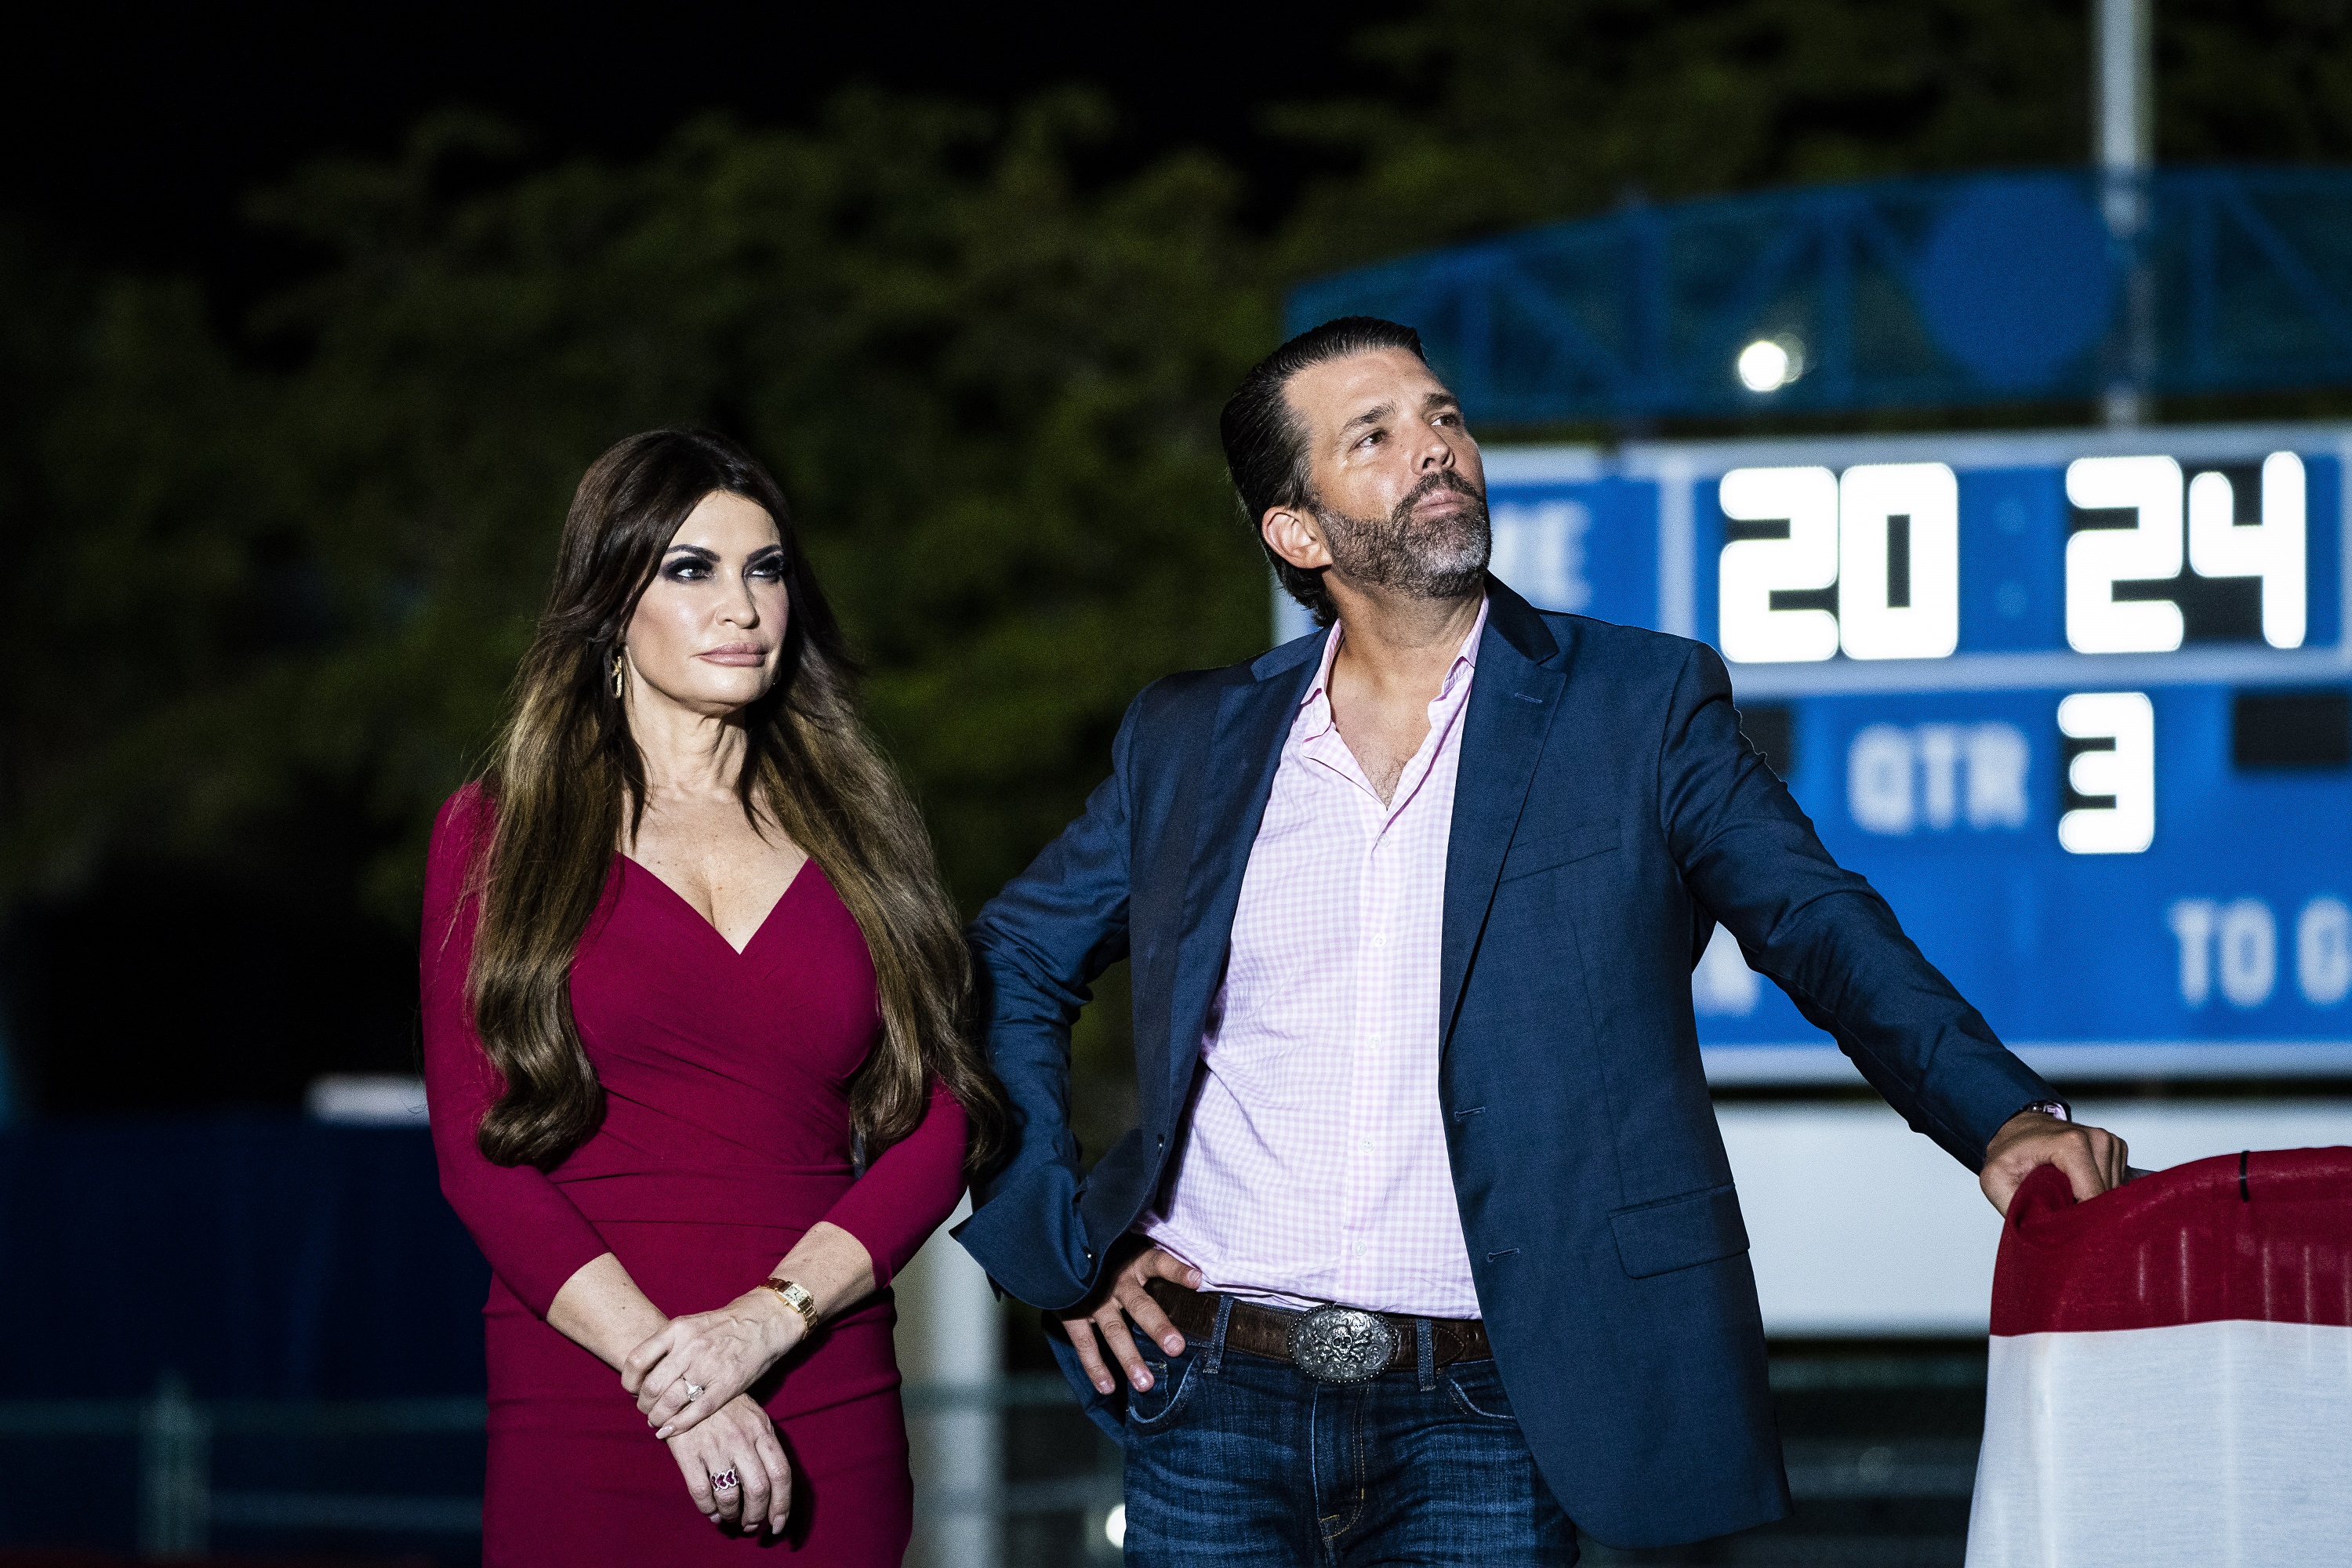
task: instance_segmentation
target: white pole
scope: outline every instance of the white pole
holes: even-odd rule
[[[2120,240],[2135,240],[2148,219],[2145,181],[2155,163],[2155,134],[2152,0],[2092,0],[2094,99],[2093,155],[2102,177],[2104,215],[2111,233]],[[2145,383],[2152,368],[2154,328],[2152,281],[2143,266],[2134,268],[2127,284],[2126,340],[2121,363],[2115,366],[2104,401],[2107,424],[2119,426],[2136,426],[2147,416]]]
[[[208,1548],[211,1519],[211,1420],[207,1412],[194,1401],[184,1380],[175,1373],[166,1373],[141,1417],[140,1535],[142,1557],[201,1556]]]
[[[2143,174],[2155,163],[2151,0],[2093,0],[2095,14],[2095,69],[2098,112],[2095,132],[2095,159],[2105,173]]]
[[[970,1216],[969,1198],[893,1283],[899,1320],[895,1341],[907,1386],[929,1390],[929,1399],[944,1401],[909,1415],[910,1458],[916,1494],[916,1531],[907,1563],[929,1568],[998,1568],[1002,1559],[1002,1419],[994,1403],[1003,1377],[1002,1311],[983,1269],[945,1233]]]

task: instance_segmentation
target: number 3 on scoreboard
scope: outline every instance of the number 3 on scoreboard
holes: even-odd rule
[[[2074,855],[2135,854],[2146,851],[2153,841],[2156,814],[2154,716],[2151,700],[2141,691],[2069,694],[2058,703],[2057,721],[2061,732],[2073,740],[2107,744],[2077,752],[2067,767],[2067,782],[2075,794],[2108,804],[2082,805],[2063,812],[2056,830],[2062,848]]]

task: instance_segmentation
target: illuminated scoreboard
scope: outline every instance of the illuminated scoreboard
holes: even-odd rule
[[[2352,1070],[2352,643],[2347,643],[2345,471],[2352,427],[2184,428],[1628,446],[1610,458],[1582,448],[1488,451],[1496,574],[1540,605],[1699,637],[1726,656],[1747,732],[1786,779],[1834,855],[1880,888],[1925,952],[2030,1060],[2063,1077],[2273,1076]],[[1720,933],[1693,976],[1703,1043],[1717,1081],[1850,1078],[1832,1048]]]

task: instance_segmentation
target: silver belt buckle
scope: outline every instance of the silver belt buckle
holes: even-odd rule
[[[1349,1307],[1322,1306],[1295,1317],[1287,1330],[1287,1346],[1292,1361],[1303,1372],[1320,1382],[1340,1384],[1360,1383],[1381,1374],[1391,1362],[1400,1340],[1394,1326],[1379,1314]]]

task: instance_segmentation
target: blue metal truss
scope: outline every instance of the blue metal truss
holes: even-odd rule
[[[1413,324],[1475,415],[1505,424],[1784,410],[1824,412],[2095,397],[2119,388],[2159,395],[2352,385],[2352,170],[2206,167],[2119,182],[2088,172],[2026,172],[1819,187],[1622,210],[1313,279],[1291,290],[1286,313],[1292,331],[1342,314],[1377,314]],[[1750,393],[1734,373],[1741,347],[1769,337],[1801,351],[1804,373],[1776,392]]]

